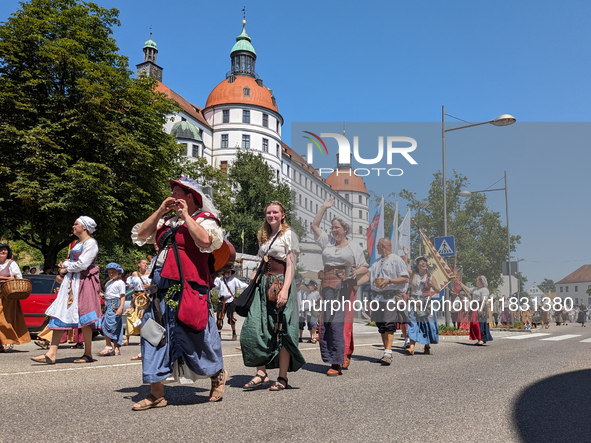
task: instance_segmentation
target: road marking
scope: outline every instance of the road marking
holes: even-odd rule
[[[567,335],[562,335],[548,338],[544,339],[540,339],[543,341],[543,340],[550,341],[560,341],[565,340],[576,337],[578,337],[581,335],[569,334],[565,334]]]
[[[75,367],[56,369],[51,369],[32,371],[28,371],[9,373],[0,373],[0,376],[23,375],[50,373],[62,372],[71,371],[77,371],[95,369],[140,365],[143,364],[140,362],[133,362],[135,363],[130,363],[107,365],[89,366],[79,367]],[[368,344],[356,344],[355,347],[375,346],[378,345],[384,346],[382,343],[370,343]],[[229,354],[223,355],[223,358],[235,357],[242,356],[242,353],[236,353],[234,354]],[[300,351],[319,350],[318,346],[307,348],[300,348]]]
[[[539,337],[543,336],[550,335],[549,333],[534,333],[528,334],[524,333],[520,333],[519,335],[504,337],[506,339],[512,339],[517,340],[530,338]]]
[[[587,339],[582,340],[579,342],[584,343],[589,343],[591,342],[591,338],[589,338]]]

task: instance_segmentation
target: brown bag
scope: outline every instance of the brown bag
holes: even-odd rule
[[[278,296],[283,287],[283,284],[276,275],[274,278],[268,290],[268,298],[269,302],[276,303],[278,298]]]

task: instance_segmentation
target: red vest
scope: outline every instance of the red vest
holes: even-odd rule
[[[209,269],[208,260],[211,254],[201,252],[190,234],[185,223],[176,232],[175,236],[178,248],[185,281],[194,282],[206,286],[211,287],[213,284]],[[179,274],[174,252],[171,244],[168,248],[167,256],[160,276],[174,280],[180,280]],[[219,226],[221,222],[209,212],[201,212],[194,217],[195,220],[201,217],[214,219]],[[172,228],[164,225],[157,231],[157,240],[159,240],[163,233]],[[166,220],[172,217],[167,217]]]

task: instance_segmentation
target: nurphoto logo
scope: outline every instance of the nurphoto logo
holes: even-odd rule
[[[386,148],[384,151],[384,136],[379,136],[377,154],[374,158],[363,158],[360,153],[359,142],[359,136],[353,136],[353,154],[356,161],[364,165],[379,165],[385,159],[387,165],[392,165],[394,155],[399,154],[412,165],[418,164],[410,154],[417,148],[417,143],[415,139],[410,137],[396,136],[386,136]],[[309,164],[313,164],[313,156],[316,146],[322,155],[328,153],[328,149],[323,138],[332,138],[336,140],[338,144],[337,158],[340,165],[351,165],[351,145],[348,138],[344,135],[336,133],[321,133],[320,136],[308,131],[302,131],[312,136],[310,137],[305,135],[302,137],[310,141],[307,144],[307,155],[306,159]],[[337,169],[337,175],[344,174],[360,176],[368,176],[374,171],[379,177],[381,173],[391,176],[401,176],[405,172],[400,168],[373,167],[371,168],[341,169]],[[319,173],[329,175],[335,171],[331,168],[318,168]]]

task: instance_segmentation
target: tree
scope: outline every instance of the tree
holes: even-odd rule
[[[542,290],[545,294],[549,292],[556,292],[556,287],[554,282],[550,279],[545,278],[541,283],[536,286],[538,286],[540,290]]]
[[[119,26],[118,11],[76,0],[31,0],[0,26],[0,235],[27,243],[43,252],[45,265],[54,265],[59,251],[71,241],[71,225],[80,214],[92,216],[98,223],[96,236],[101,246],[108,247],[124,239],[128,244],[130,228],[154,210],[170,190],[166,181],[182,172],[182,146],[162,130],[165,119],[177,109],[176,104],[154,90],[155,80],[144,77],[132,80],[127,58],[118,54],[118,48],[112,36],[114,26]]]
[[[255,154],[251,151],[239,150],[235,160],[229,168],[228,175],[232,188],[234,197],[234,217],[233,230],[230,236],[230,241],[237,246],[242,243],[240,236],[244,229],[244,235],[245,253],[256,254],[258,250],[257,234],[265,219],[265,206],[271,201],[281,201],[286,211],[288,223],[291,223],[292,197],[290,188],[286,183],[278,181],[275,172],[264,160],[260,153]]]
[[[448,235],[454,235],[458,264],[463,270],[464,281],[475,282],[478,275],[486,275],[491,293],[502,283],[502,263],[507,261],[507,228],[501,225],[500,213],[489,211],[486,204],[486,195],[482,193],[475,193],[469,198],[459,197],[459,192],[469,184],[467,178],[454,171],[453,177],[447,180],[447,209]],[[430,187],[427,200],[431,203],[427,208],[422,210],[421,223],[421,228],[432,241],[434,236],[444,236],[443,221],[443,198],[441,173],[436,172]],[[415,197],[415,193],[402,189],[398,195],[408,201],[413,213],[417,212],[420,201]],[[417,256],[419,236],[418,229],[412,229],[413,257]],[[515,251],[515,245],[520,243],[520,236],[512,235],[510,240],[511,246],[511,251]]]

